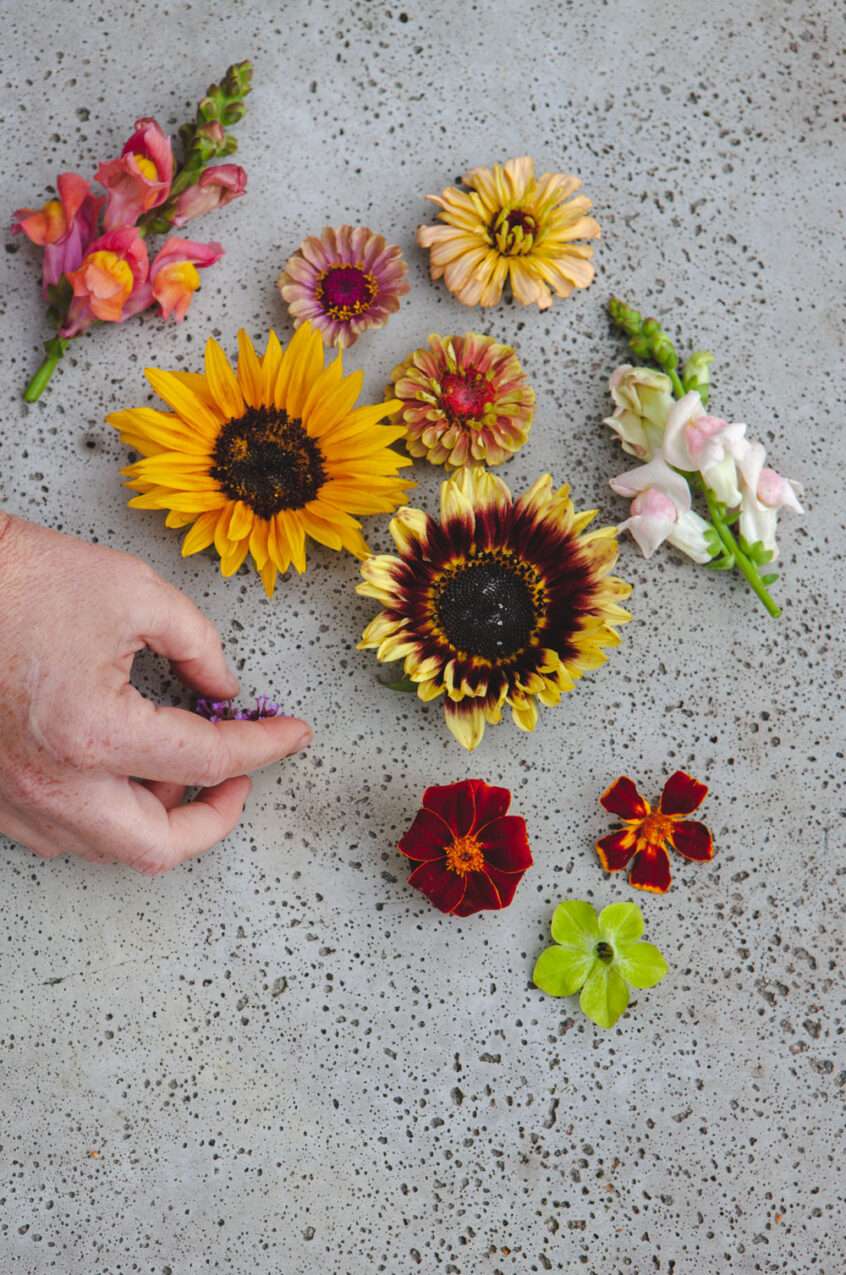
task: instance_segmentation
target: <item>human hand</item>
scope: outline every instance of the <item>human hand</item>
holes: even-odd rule
[[[102,862],[119,861],[148,874],[160,873],[206,850],[236,827],[252,784],[245,773],[301,750],[312,740],[308,724],[294,717],[212,723],[186,710],[154,705],[129,684],[134,655],[146,647],[169,659],[176,674],[199,694],[217,699],[234,697],[239,681],[227,666],[216,629],[188,599],[138,559],[0,513],[0,831],[46,859],[67,853]],[[182,805],[187,786],[203,789],[193,801]]]

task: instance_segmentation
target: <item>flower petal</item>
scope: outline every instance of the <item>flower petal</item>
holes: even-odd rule
[[[504,899],[496,883],[488,873],[481,871],[469,873],[466,878],[466,890],[463,898],[454,910],[457,916],[467,916],[482,910],[500,910],[512,901],[514,890],[512,889],[509,897]]]
[[[633,902],[626,901],[609,904],[600,913],[598,922],[600,934],[616,951],[623,945],[634,942],[642,937],[645,924],[640,908]]]
[[[510,905],[524,874],[524,870],[516,871],[502,871],[489,862],[486,868],[486,874],[494,885],[500,897],[500,907],[504,908]]]
[[[474,831],[479,832],[494,820],[498,820],[507,813],[511,800],[511,792],[506,788],[489,785],[480,781],[469,781],[476,783],[475,793],[476,819]]]
[[[581,992],[580,1005],[583,1013],[600,1027],[609,1028],[613,1026],[627,1007],[629,999],[628,988],[622,976],[614,966],[597,960]]]
[[[709,788],[685,772],[677,771],[666,781],[659,804],[660,810],[666,814],[689,814],[699,806],[707,794]]]
[[[658,948],[648,942],[636,942],[615,952],[615,965],[624,979],[634,987],[642,989],[654,986],[664,978],[669,968],[668,963]]]
[[[651,845],[636,854],[628,878],[629,884],[635,888],[658,893],[665,893],[669,888],[671,881],[669,858],[666,851],[662,845]]]
[[[413,860],[428,861],[444,858],[445,850],[453,838],[450,830],[442,818],[423,808],[417,814],[411,826],[398,843],[398,847],[402,854]]]
[[[533,860],[528,840],[525,820],[519,816],[503,816],[487,825],[479,837],[486,861],[502,872],[511,872],[524,871],[533,864]]]
[[[473,785],[482,781],[469,781],[465,780],[449,785],[428,787],[424,793],[422,803],[423,808],[436,814],[450,830],[453,835],[466,835],[474,825],[476,811]]]
[[[537,959],[532,976],[534,984],[545,993],[557,997],[571,995],[580,989],[586,981],[596,960],[595,955],[576,952],[554,945],[543,951]]]
[[[650,813],[649,803],[641,796],[633,780],[627,776],[621,776],[611,784],[599,798],[600,804],[608,811],[625,819],[641,819]]]
[[[466,878],[450,871],[446,868],[443,861],[422,862],[409,876],[408,883],[421,891],[435,907],[446,913],[453,912],[463,900],[466,887]]]
[[[692,861],[710,861],[714,856],[714,847],[712,835],[706,826],[699,821],[683,820],[674,824],[669,837],[670,843],[679,854]]]
[[[636,835],[633,830],[626,828],[619,830],[600,839],[594,844],[603,868],[607,871],[617,871],[626,867],[633,854],[636,842]]]
[[[593,907],[589,902],[578,900],[567,900],[556,907],[551,924],[552,939],[564,947],[595,954],[595,946],[600,938],[597,916]]]

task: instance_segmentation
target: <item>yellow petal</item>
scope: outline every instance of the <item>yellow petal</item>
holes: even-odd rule
[[[257,568],[261,572],[268,559],[268,550],[267,545],[269,524],[267,520],[255,517],[249,541],[250,552]]]
[[[220,418],[207,407],[196,393],[185,385],[184,381],[176,374],[158,369],[148,368],[145,372],[146,377],[154,392],[167,403],[184,421],[193,426],[209,439],[214,439],[219,431]]]
[[[248,541],[245,539],[234,545],[231,553],[226,557],[221,559],[221,572],[224,577],[229,577],[235,574],[243,563],[247,555],[249,546]]]
[[[485,716],[481,707],[477,705],[469,706],[473,701],[464,701],[460,707],[456,707],[449,703],[445,705],[445,720],[448,727],[459,743],[469,751],[473,751],[482,740],[485,728]]]
[[[239,541],[249,536],[252,530],[255,516],[251,508],[241,501],[237,501],[233,506],[228,532],[231,539],[235,541]]]
[[[274,405],[275,389],[282,361],[283,353],[281,345],[275,331],[271,329],[269,333],[266,349],[262,361],[263,391],[262,404],[269,407]]]
[[[205,364],[206,376],[212,395],[227,419],[237,419],[245,413],[245,403],[235,375],[223,350],[213,338],[209,338],[206,343],[205,356]]]
[[[238,333],[238,382],[246,404],[252,407],[259,407],[263,404],[264,379],[261,365],[248,335],[244,329],[240,329]]]
[[[219,518],[219,512],[215,510],[200,514],[182,541],[181,552],[182,556],[187,557],[204,549],[213,543],[216,525]]]
[[[284,526],[286,539],[290,549],[291,560],[297,572],[301,574],[306,570],[305,533],[298,512],[288,510],[280,512],[277,516],[278,521]]]
[[[277,569],[269,556],[264,566],[260,569],[260,573],[267,597],[272,597],[274,592],[277,575]]]

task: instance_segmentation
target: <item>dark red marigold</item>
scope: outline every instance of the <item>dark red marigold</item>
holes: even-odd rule
[[[410,828],[399,842],[399,851],[418,864],[407,880],[428,897],[431,903],[445,913],[464,917],[485,909],[502,909],[511,903],[522,875],[533,863],[524,818],[507,814],[511,799],[509,789],[491,786],[480,780],[465,780],[450,785],[430,787],[424,792],[422,806]]]
[[[610,872],[628,869],[629,884],[636,888],[658,893],[666,893],[672,880],[667,845],[685,858],[694,861],[707,861],[713,858],[714,846],[711,834],[703,823],[685,817],[697,809],[707,794],[709,788],[685,772],[677,771],[666,781],[657,810],[653,811],[630,777],[622,776],[615,780],[599,799],[604,808],[621,819],[623,826],[617,831],[596,841],[596,849],[603,867]]]

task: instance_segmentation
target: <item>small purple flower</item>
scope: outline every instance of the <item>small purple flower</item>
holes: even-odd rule
[[[256,707],[252,709],[236,708],[233,700],[212,700],[205,698],[198,698],[195,705],[195,711],[201,716],[214,723],[228,720],[251,721],[278,716],[282,713],[281,707],[270,700],[269,695],[263,694],[256,697]]]

